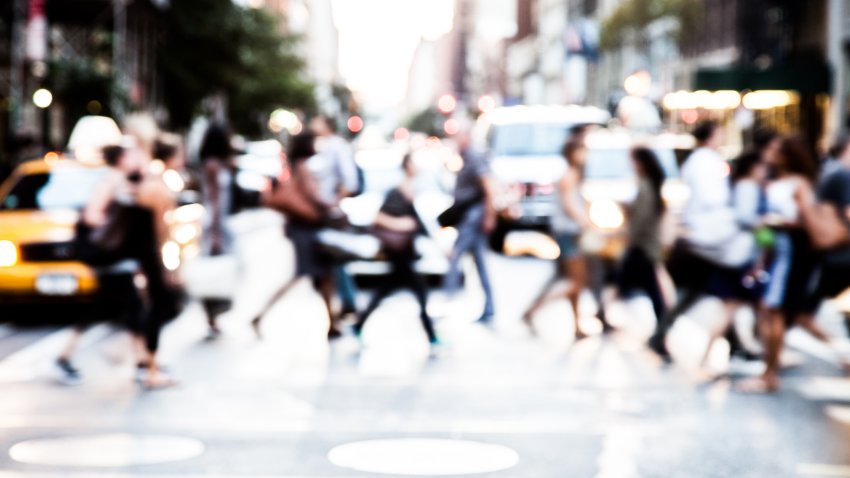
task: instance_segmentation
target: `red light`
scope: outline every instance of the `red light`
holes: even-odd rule
[[[682,121],[687,124],[694,124],[698,121],[699,117],[699,113],[695,110],[682,110],[681,115]]]
[[[460,124],[456,119],[450,118],[444,124],[444,130],[447,135],[454,135],[458,133],[460,129]]]
[[[456,109],[457,103],[455,97],[450,94],[443,94],[439,99],[437,105],[440,112],[444,114],[448,114],[452,113]]]
[[[409,139],[410,137],[410,133],[408,129],[404,128],[400,128],[396,129],[393,136],[396,141],[405,141]]]
[[[496,106],[496,101],[492,96],[488,95],[482,95],[479,99],[477,105],[479,109],[482,113],[486,113],[493,110]]]
[[[348,119],[347,124],[348,129],[353,133],[357,133],[361,131],[364,127],[364,123],[363,119],[359,116],[353,116]]]

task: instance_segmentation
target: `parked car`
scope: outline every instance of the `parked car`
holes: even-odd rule
[[[37,160],[24,163],[15,170],[10,178],[0,186],[0,306],[18,303],[37,303],[54,302],[71,303],[88,301],[98,288],[95,272],[77,259],[74,243],[75,226],[90,195],[106,171],[104,167],[72,160],[51,158],[47,160]],[[170,227],[171,237],[162,250],[164,266],[170,270],[177,270],[186,258],[198,253],[197,242],[200,236],[200,220],[204,211],[200,204],[185,204],[169,212],[166,219]]]

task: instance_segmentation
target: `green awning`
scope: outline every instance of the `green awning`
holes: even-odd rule
[[[829,93],[831,89],[832,75],[829,66],[823,63],[792,67],[788,66],[776,67],[760,70],[755,68],[735,67],[716,69],[703,68],[697,71],[694,82],[694,90],[733,90],[737,91],[750,90],[787,90],[796,91],[802,94],[810,94]]]

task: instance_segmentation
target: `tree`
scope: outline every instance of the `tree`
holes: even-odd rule
[[[648,42],[646,35],[646,28],[655,21],[667,17],[675,18],[678,22],[678,29],[674,34],[678,42],[680,49],[684,49],[696,38],[700,35],[700,18],[702,14],[702,0],[624,0],[602,23],[600,45],[603,50],[613,50],[622,46],[628,36],[633,35],[635,42],[638,46],[645,46]]]
[[[301,108],[311,109],[314,105],[312,85],[303,78],[303,62],[294,51],[298,38],[280,34],[276,20],[263,10],[239,8],[230,0],[172,0],[169,7],[164,13],[164,38],[158,55],[162,69],[164,82],[164,97],[173,127],[186,127],[200,110],[202,102],[207,98],[220,95],[227,100],[227,111],[229,119],[236,129],[247,134],[259,135],[267,120],[269,112],[278,107]]]

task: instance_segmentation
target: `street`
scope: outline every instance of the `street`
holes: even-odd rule
[[[51,364],[68,332],[68,328],[13,325],[0,326],[0,380],[4,391],[0,406],[0,478],[24,477],[328,477],[460,475],[542,477],[733,477],[850,476],[850,379],[843,378],[822,347],[795,331],[789,335],[794,366],[786,371],[781,392],[770,397],[738,394],[728,378],[704,381],[686,365],[700,353],[698,317],[683,319],[671,338],[679,364],[666,367],[642,346],[652,324],[650,306],[639,300],[612,311],[620,330],[608,337],[595,336],[572,345],[567,303],[555,302],[537,317],[538,337],[531,337],[518,317],[553,272],[553,266],[535,258],[489,257],[497,298],[497,320],[491,329],[472,323],[480,306],[476,276],[468,274],[468,292],[452,302],[434,293],[432,297],[443,347],[430,359],[412,296],[404,292],[389,299],[363,331],[363,347],[351,336],[326,346],[321,303],[305,282],[282,300],[267,315],[260,342],[237,313],[222,319],[225,334],[217,341],[205,342],[206,325],[199,305],[192,305],[164,331],[162,358],[182,384],[173,389],[149,393],[134,384],[128,337],[104,324],[87,331],[76,363],[84,373],[84,383],[71,387],[58,384]],[[710,315],[711,304],[703,303],[693,315]],[[251,276],[256,285],[270,280]],[[248,283],[239,290],[258,290]]]

